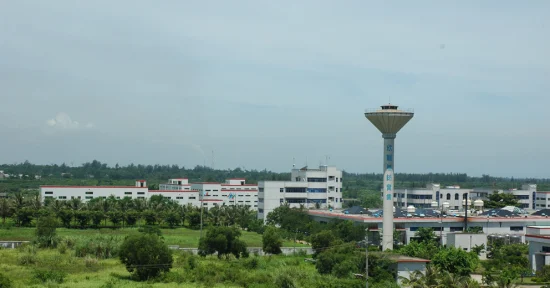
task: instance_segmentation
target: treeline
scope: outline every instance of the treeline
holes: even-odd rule
[[[185,226],[192,229],[199,229],[201,222],[201,213],[200,208],[190,205],[180,205],[175,201],[156,194],[149,199],[132,199],[128,197],[117,199],[113,196],[106,198],[95,198],[85,203],[76,198],[65,201],[48,199],[45,203],[41,203],[39,195],[25,196],[21,193],[15,193],[8,198],[0,198],[0,217],[2,221],[2,225],[6,225],[6,219],[12,219],[16,226],[23,227],[30,227],[41,217],[47,215],[54,216],[65,228],[79,228],[77,229],[108,227],[112,228],[125,227],[132,227],[142,225],[153,225],[164,226],[172,228]],[[227,226],[238,225],[242,228],[252,231],[263,232],[263,222],[256,217],[256,212],[246,205],[233,205],[231,206],[219,206],[202,210],[202,221],[204,227],[213,226]]]
[[[54,184],[59,185],[133,185],[134,179],[147,179],[150,189],[158,189],[158,183],[165,183],[167,179],[182,177],[188,178],[190,182],[222,182],[229,178],[246,178],[248,183],[252,184],[264,180],[290,180],[290,172],[281,173],[265,170],[247,170],[239,168],[223,170],[218,170],[203,166],[188,167],[177,165],[152,165],[132,164],[125,166],[116,165],[111,166],[96,160],[74,167],[64,164],[39,165],[28,162],[13,164],[1,164],[0,169],[5,173],[16,176],[0,181],[0,191],[15,191],[19,189],[36,189],[40,185]],[[540,191],[550,190],[550,179],[519,178],[493,177],[487,174],[480,177],[469,176],[465,173],[429,173],[425,174],[413,173],[397,173],[395,177],[396,181],[396,187],[405,188],[415,188],[424,187],[430,183],[439,183],[444,186],[458,185],[464,188],[483,187],[492,187],[496,189],[506,189],[521,188],[522,184],[529,183],[537,184]],[[344,197],[355,198],[360,190],[380,191],[382,183],[382,173],[350,173],[343,171],[344,183]],[[35,175],[41,176],[39,180],[35,180]],[[20,180],[18,175],[22,175]]]

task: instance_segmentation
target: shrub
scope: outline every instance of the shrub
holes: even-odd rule
[[[68,248],[67,244],[64,242],[62,242],[57,245],[59,253],[61,254],[65,254],[67,252]]]
[[[85,266],[88,268],[92,268],[98,265],[99,262],[97,258],[94,258],[88,255],[84,259]]]
[[[244,266],[249,269],[256,269],[258,268],[260,263],[258,258],[256,257],[252,257],[254,258],[250,258],[247,262],[246,261]]]
[[[33,272],[33,277],[40,282],[43,283],[49,282],[49,281],[60,284],[64,282],[65,277],[67,276],[66,272],[59,270],[46,270],[38,269]]]
[[[20,265],[32,265],[37,263],[37,250],[36,246],[32,245],[22,245],[18,248],[19,250],[22,255],[20,255],[18,261]]]
[[[265,230],[265,231],[262,237],[262,241],[263,249],[265,253],[274,254],[279,254],[283,251],[281,251],[281,247],[283,242],[277,228],[273,226],[268,226]]]
[[[281,288],[295,288],[297,287],[294,281],[289,275],[284,273],[279,273],[275,279],[275,283],[276,287]]]
[[[172,267],[173,259],[171,251],[159,236],[150,234],[131,235],[125,239],[120,248],[119,256],[122,263],[126,265],[126,269],[133,274],[141,281],[156,277],[164,272],[168,272]]]
[[[52,216],[45,216],[38,218],[35,233],[37,243],[39,247],[46,248],[52,248],[56,246],[58,241],[56,234],[56,228],[58,224],[56,218]]]
[[[11,288],[12,286],[12,281],[4,275],[1,272],[0,275],[0,288]]]
[[[106,259],[110,258],[117,257],[120,244],[120,238],[115,236],[96,236],[98,237],[89,238],[82,242],[79,242],[75,249],[75,255],[78,257],[84,257],[88,255],[94,256],[98,259]]]

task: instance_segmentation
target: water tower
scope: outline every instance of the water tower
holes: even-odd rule
[[[394,173],[394,140],[398,131],[413,117],[414,113],[411,111],[406,111],[398,110],[398,106],[390,104],[381,106],[380,110],[365,111],[365,117],[381,132],[384,139],[383,168],[384,177],[383,220],[383,237],[382,241],[383,251],[388,249],[393,251],[393,232],[394,228],[392,208],[393,207]]]
[[[394,157],[395,147],[394,142],[397,132],[407,124],[409,120],[413,118],[414,114],[413,110],[399,110],[397,105],[388,104],[383,106],[378,110],[367,110],[365,113],[365,117],[381,132],[384,139],[383,166],[382,172],[384,173],[390,167],[395,173],[394,162],[395,161]]]

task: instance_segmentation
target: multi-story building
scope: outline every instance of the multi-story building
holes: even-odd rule
[[[41,186],[40,189],[41,200],[44,201],[48,199],[68,200],[73,199],[81,199],[84,203],[95,198],[106,198],[112,195],[119,199],[127,197],[134,199],[143,198],[149,198],[147,185],[145,180],[137,180],[135,186]]]
[[[292,207],[299,207],[303,205],[308,208],[328,208],[341,209],[342,205],[342,172],[331,166],[320,166],[319,169],[311,169],[306,166],[300,169],[293,169],[291,172],[291,177],[290,181],[260,181],[258,184],[259,189],[258,198],[258,219],[266,219],[267,215],[276,208],[284,204],[288,204]]]
[[[458,186],[451,186],[441,187],[440,184],[428,184],[426,188],[400,189],[396,189],[394,195],[394,206],[404,208],[411,205],[417,208],[428,208],[432,207],[432,202],[436,202],[438,207],[442,207],[446,201],[449,205],[449,209],[454,210],[458,210],[463,209],[463,205],[462,201],[467,198],[473,201],[478,199],[487,200],[489,195],[495,191],[502,193],[509,193],[514,195],[520,204],[520,208],[529,209],[536,209],[542,206],[536,206],[536,184],[528,184],[522,185],[522,189],[501,190],[497,190],[490,188],[481,188],[465,189]],[[543,204],[541,199],[539,205]],[[545,205],[550,204],[545,202]]]
[[[242,178],[225,180],[225,183],[213,183],[208,182],[196,183],[188,183],[188,180],[184,178],[169,179],[168,183],[158,185],[161,190],[148,190],[145,180],[140,180],[136,181],[136,186],[41,186],[40,191],[41,191],[42,201],[49,198],[53,199],[66,200],[77,198],[86,202],[91,199],[96,198],[106,198],[112,195],[118,199],[126,197],[147,199],[154,195],[159,195],[177,202],[181,205],[185,205],[190,204],[199,208],[201,205],[206,208],[211,208],[218,205],[248,205],[251,209],[256,210],[258,203],[258,186],[255,184],[246,184],[246,180]]]

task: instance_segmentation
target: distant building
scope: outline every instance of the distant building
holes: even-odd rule
[[[513,194],[519,202],[519,207],[525,209],[541,209],[543,204],[548,206],[547,200],[536,202],[537,193],[536,190],[536,184],[523,184],[521,189],[499,190],[488,188],[480,188],[466,189],[459,186],[453,186],[441,187],[440,184],[428,184],[426,188],[400,189],[395,189],[394,198],[394,206],[404,208],[411,205],[417,208],[432,208],[432,202],[436,202],[436,207],[442,207],[444,202],[448,202],[450,210],[463,210],[463,205],[462,201],[468,197],[472,202],[479,199],[484,201],[488,199],[488,196],[496,191],[500,193],[506,193]]]
[[[2,180],[9,177],[8,176],[8,175],[4,173],[5,172],[0,170],[0,180]]]
[[[527,232],[525,236],[526,241],[528,241],[529,245],[529,259],[531,268],[533,272],[539,271],[545,266],[550,264],[550,226],[527,226]]]
[[[288,204],[292,207],[300,207],[301,204],[307,208],[326,208],[331,207],[335,209],[342,209],[342,172],[335,167],[327,166],[320,166],[319,169],[311,169],[306,166],[300,169],[293,169],[291,172],[291,177],[290,181],[260,181],[258,184],[259,189],[258,198],[258,219],[266,220],[267,215],[276,208],[284,204]]]
[[[248,205],[251,209],[256,210],[258,203],[258,186],[255,184],[246,184],[246,179],[230,179],[225,181],[225,183],[188,183],[187,179],[183,178],[171,179],[167,183],[159,185],[160,190],[149,190],[145,180],[137,180],[135,186],[41,186],[40,190],[42,201],[49,199],[67,200],[74,199],[80,199],[85,202],[95,198],[106,198],[113,196],[118,199],[128,197],[132,199],[148,199],[154,195],[160,195],[165,198],[173,200],[182,205],[190,204],[197,207],[201,207],[201,201],[204,208],[210,208],[220,205]]]

